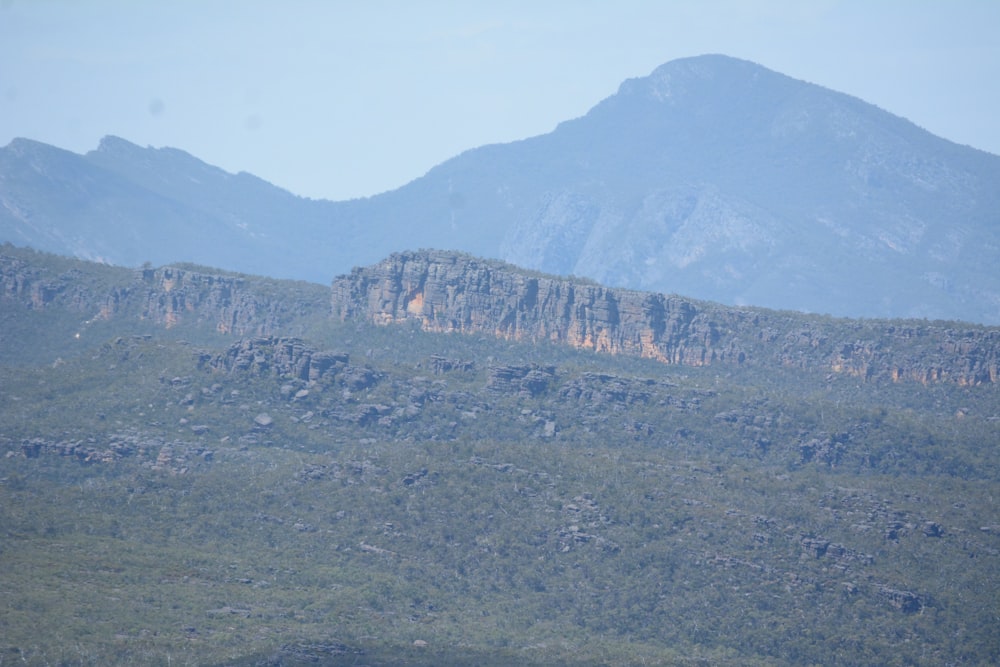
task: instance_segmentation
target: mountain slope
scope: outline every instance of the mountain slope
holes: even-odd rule
[[[452,248],[556,274],[586,276],[610,285],[672,293],[721,302],[868,317],[923,317],[1000,323],[1000,274],[993,268],[1000,246],[1000,157],[952,144],[865,102],[725,56],[703,56],[666,63],[648,76],[624,82],[617,93],[548,134],[508,144],[477,147],[443,163],[400,189],[358,201],[330,202],[303,200],[245,174],[230,175],[173,149],[143,149],[111,137],[83,158],[21,140],[0,151],[0,239],[56,251],[128,264],[189,260],[243,271],[324,282],[354,266],[374,263],[391,252],[422,247]]]

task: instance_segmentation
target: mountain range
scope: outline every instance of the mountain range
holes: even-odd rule
[[[371,264],[396,251],[432,247],[458,250],[553,274],[587,277],[611,286],[676,294],[733,305],[751,305],[855,317],[907,317],[1000,323],[1000,275],[994,264],[1000,250],[1000,157],[947,141],[861,100],[788,77],[746,61],[711,54],[667,63],[645,77],[630,80],[583,116],[561,124],[550,133],[507,144],[483,146],[458,155],[401,188],[364,199],[337,202],[303,199],[246,173],[230,174],[175,148],[144,148],[107,136],[95,151],[80,155],[26,139],[16,139],[0,151],[0,240],[76,257],[129,266],[186,261],[250,273],[326,283],[355,266]]]

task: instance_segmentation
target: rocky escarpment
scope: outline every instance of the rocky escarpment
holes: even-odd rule
[[[1000,330],[973,326],[848,320],[747,308],[731,308],[662,294],[610,288],[586,282],[531,273],[506,264],[443,251],[397,253],[372,267],[360,268],[333,281],[331,297],[333,316],[342,319],[357,319],[382,325],[414,320],[426,331],[485,333],[512,340],[551,341],[605,353],[633,355],[681,365],[776,365],[848,374],[868,380],[947,382],[970,385],[1000,381]]]
[[[294,329],[294,323],[306,313],[325,317],[325,290],[322,286],[288,281],[279,283],[267,279],[172,266],[134,270],[92,264],[5,247],[9,252],[0,252],[0,299],[34,310],[60,308],[79,313],[93,320],[136,319],[166,328],[189,325],[238,336],[268,336]]]
[[[456,253],[428,251],[395,254],[380,263],[336,279],[330,291],[319,285],[207,271],[182,265],[134,270],[88,263],[4,246],[0,251],[0,301],[35,311],[61,311],[81,315],[85,325],[103,321],[129,321],[159,328],[210,331],[242,337],[299,336],[328,319],[330,312],[338,319],[356,319],[380,325],[413,320],[427,331],[485,333],[512,340],[549,341],[605,353],[633,355],[686,366],[720,365],[806,369],[850,375],[869,381],[949,382],[964,385],[995,383],[1000,379],[1000,329],[968,325],[906,321],[845,320],[752,308],[732,308],[668,295],[604,287],[593,283],[548,276]]]
[[[480,260],[456,253],[429,251],[395,254],[373,267],[358,269],[332,284],[333,315],[342,319],[358,318],[381,324],[411,320],[419,321],[425,330],[440,332],[485,332],[512,340],[547,340],[614,354],[630,354],[678,364],[701,365],[719,361],[743,363],[744,355],[723,327],[746,326],[755,314],[736,310],[718,312],[725,317],[708,317],[690,300],[665,295],[612,289],[594,284],[537,275],[500,263]]]
[[[141,271],[142,282],[135,297],[141,302],[142,317],[169,328],[187,318],[209,323],[219,332],[240,335],[269,335],[277,331],[282,322],[281,301],[259,297],[244,278],[209,274],[169,267]]]

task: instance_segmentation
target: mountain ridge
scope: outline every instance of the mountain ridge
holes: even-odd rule
[[[13,160],[11,147],[0,151],[1,196],[0,239],[128,265],[182,261],[318,282],[407,248],[445,247],[556,274],[586,276],[612,286],[685,294],[695,299],[847,316],[932,318],[1000,324],[1000,278],[990,267],[1000,248],[1000,157],[949,142],[862,100],[788,77],[747,61],[714,55],[672,61],[625,83],[582,116],[560,123],[552,132],[514,142],[471,148],[396,190],[342,203],[303,199],[251,176],[226,174],[177,149],[142,149],[112,138],[85,156],[52,158],[48,173],[93,173],[92,201],[79,210],[69,204],[80,189],[72,178],[44,179]],[[144,258],[137,243],[113,253],[128,237],[155,239]],[[197,242],[198,232],[209,235],[209,243]],[[48,236],[31,231],[54,229]]]
[[[666,294],[607,287],[590,281],[549,276],[505,263],[447,251],[424,250],[393,254],[380,262],[339,277],[328,287],[225,273],[206,267],[183,266],[148,267],[133,271],[119,269],[100,280],[82,278],[95,269],[69,260],[58,271],[48,268],[44,256],[0,246],[0,302],[14,314],[17,305],[35,310],[65,310],[85,319],[81,329],[124,321],[145,322],[157,329],[201,329],[236,337],[299,335],[322,328],[332,321],[352,321],[380,325],[414,324],[426,332],[483,335],[512,341],[543,342],[605,354],[651,359],[675,366],[778,369],[856,377],[865,382],[969,386],[1000,383],[1000,329],[943,322],[845,320],[758,308],[738,308]],[[27,342],[6,341],[13,352]]]
[[[611,288],[598,284],[536,274],[510,265],[441,251],[399,252],[371,267],[358,268],[333,282],[331,293],[332,315],[343,320],[355,319],[381,325],[416,323],[425,331],[491,335],[512,340],[547,341],[603,353],[636,356],[682,366],[732,366],[755,365],[820,370],[874,380],[970,385],[1000,382],[1000,330],[898,322],[837,321],[756,308],[734,308],[660,293]]]

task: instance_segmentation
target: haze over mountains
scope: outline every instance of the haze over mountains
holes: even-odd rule
[[[928,317],[1000,324],[1000,274],[994,266],[1000,247],[1000,157],[949,142],[862,101],[725,56],[703,56],[666,63],[648,76],[624,82],[617,93],[547,135],[469,150],[399,189],[365,199],[339,202],[302,199],[248,174],[231,175],[177,149],[142,148],[110,136],[84,157],[22,138],[0,150],[0,241],[122,265],[188,261],[252,273],[322,282],[400,250],[435,247],[460,250],[555,274],[586,276],[609,285],[671,293],[715,301],[865,317]]]

